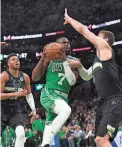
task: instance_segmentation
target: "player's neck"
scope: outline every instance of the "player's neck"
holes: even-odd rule
[[[14,77],[18,77],[19,75],[19,70],[17,69],[9,69],[9,71]]]

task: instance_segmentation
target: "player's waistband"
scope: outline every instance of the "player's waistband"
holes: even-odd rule
[[[54,92],[62,96],[67,98],[68,96],[69,95],[65,93],[57,90],[54,90]]]

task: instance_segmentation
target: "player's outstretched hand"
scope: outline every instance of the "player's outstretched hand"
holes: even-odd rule
[[[27,90],[23,89],[15,93],[15,97],[20,97],[28,95],[27,94]]]
[[[78,68],[76,69],[82,68],[82,63],[81,65],[80,61],[76,60],[68,60],[68,62],[72,69],[73,68]]]
[[[33,110],[29,115],[29,116],[33,116],[31,118],[31,123],[35,120],[36,116],[36,110]]]
[[[65,8],[65,12],[64,17],[65,20],[64,25],[68,24],[69,23],[68,20],[69,16],[67,12],[67,8]]]

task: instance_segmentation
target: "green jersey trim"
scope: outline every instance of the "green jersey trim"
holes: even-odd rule
[[[47,87],[46,89],[45,87],[45,92],[48,97],[52,100],[55,100],[55,98],[49,94]]]

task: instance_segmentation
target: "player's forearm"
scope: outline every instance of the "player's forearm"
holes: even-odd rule
[[[88,29],[86,25],[83,24],[68,16],[67,20],[68,18],[68,23],[78,32],[81,34],[82,34],[85,29]]]
[[[26,99],[32,111],[36,110],[35,109],[35,104],[34,99],[32,93],[29,93],[26,97]]]
[[[76,78],[69,65],[67,61],[64,61],[63,64],[65,75],[66,78],[68,82],[71,86],[75,84],[76,82]]]
[[[90,67],[87,71],[82,65],[82,67],[78,69],[80,77],[84,80],[87,81],[91,79],[93,74],[92,71],[92,67]]]
[[[32,79],[33,81],[37,81],[40,80],[40,79],[44,73],[47,67],[47,65],[43,63],[45,63],[45,60],[43,58],[41,59],[40,60],[34,69],[33,68],[32,75]]]
[[[15,97],[15,93],[14,92],[12,93],[0,93],[0,100],[4,100],[8,99],[12,97]]]

